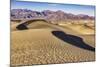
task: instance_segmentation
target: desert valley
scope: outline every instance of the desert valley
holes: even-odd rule
[[[32,65],[41,64],[64,63],[75,62],[90,61],[94,61],[95,59],[95,18],[92,16],[85,15],[81,14],[79,15],[75,15],[70,13],[66,13],[60,10],[59,11],[55,11],[45,10],[41,12],[24,9],[12,9],[11,12],[11,65]]]

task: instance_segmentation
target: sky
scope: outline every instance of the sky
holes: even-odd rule
[[[91,16],[95,16],[95,6],[91,5],[82,5],[68,4],[63,4],[53,3],[39,2],[31,2],[21,1],[11,0],[11,9],[27,9],[37,11],[49,10],[54,11],[61,10],[67,13],[71,13],[76,15],[79,14],[85,14]]]

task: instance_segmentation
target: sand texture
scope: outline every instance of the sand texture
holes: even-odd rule
[[[95,59],[95,38],[94,28],[92,24],[88,25],[80,24],[60,24],[56,25],[42,21],[33,21],[32,23],[26,22],[30,24],[24,24],[24,25],[19,27],[20,24],[21,26],[21,23],[16,22],[11,24],[11,65],[15,66],[18,65],[28,65],[45,64],[62,63],[76,62],[89,61],[94,61]]]

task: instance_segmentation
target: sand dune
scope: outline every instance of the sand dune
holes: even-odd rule
[[[11,33],[11,65],[27,65],[44,64],[59,63],[72,62],[89,61],[94,61],[95,59],[95,52],[94,35],[84,35],[79,33],[81,32],[77,32],[70,28],[65,28],[61,26],[51,24],[40,21],[38,22],[39,21],[26,25],[27,29],[23,30],[18,30],[17,26],[20,24],[15,24],[11,26],[11,27],[13,31]],[[52,32],[58,32],[57,35],[54,35],[56,34]],[[63,37],[60,37],[61,36]]]
[[[49,28],[53,29],[57,29],[56,26],[46,22],[47,21],[44,21],[40,20],[42,21],[36,21],[34,22],[33,20],[33,23],[28,22],[30,23],[28,24],[27,22],[26,24],[22,23],[15,23],[11,25],[12,32],[13,31],[19,30],[20,26],[22,29],[23,27],[29,29],[40,29],[44,28],[48,29],[46,28],[51,29]],[[31,22],[32,22],[32,21],[31,20]]]
[[[95,27],[84,24],[58,24],[61,26],[65,28],[69,28],[76,31],[81,34],[94,34],[95,33],[94,28]]]

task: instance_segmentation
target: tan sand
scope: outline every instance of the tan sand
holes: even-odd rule
[[[69,28],[81,34],[94,34],[95,33],[94,28],[93,26],[90,26],[86,24],[61,24],[63,23],[59,24],[61,26],[65,28]]]
[[[44,64],[61,63],[75,62],[88,61],[94,61],[95,59],[95,52],[90,50],[84,49],[61,39],[53,34],[51,33],[54,31],[64,31],[66,35],[67,34],[72,34],[74,35],[82,38],[84,43],[88,44],[90,46],[95,47],[94,40],[94,36],[93,34],[91,35],[80,34],[80,31],[79,33],[74,31],[71,27],[71,30],[68,26],[68,28],[65,28],[54,25],[47,23],[38,22],[27,26],[29,29],[25,30],[17,30],[16,28],[17,24],[12,25],[11,27],[13,31],[11,31],[11,65],[27,65]],[[72,37],[71,35],[70,37]]]

